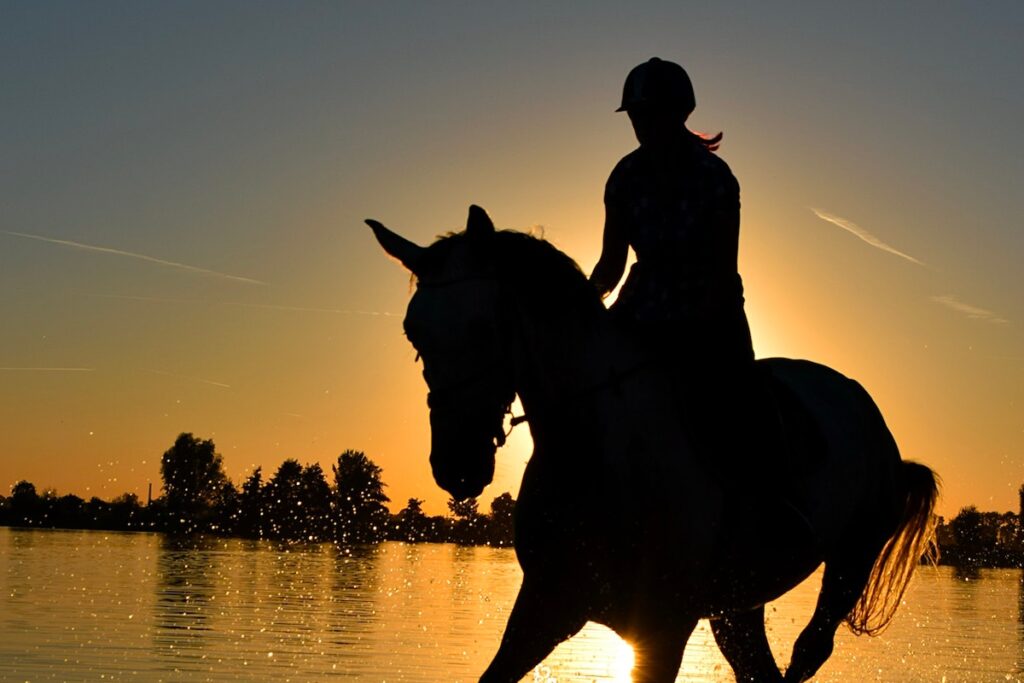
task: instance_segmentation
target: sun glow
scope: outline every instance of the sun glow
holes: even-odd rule
[[[627,683],[631,681],[635,660],[632,646],[607,627],[594,623],[587,623],[577,635],[560,645],[533,673],[533,681],[544,683],[565,680],[582,680],[606,683]]]
[[[612,668],[613,681],[616,683],[629,683],[632,679],[631,675],[635,662],[634,650],[629,644],[620,639],[616,638],[612,648],[614,658]]]

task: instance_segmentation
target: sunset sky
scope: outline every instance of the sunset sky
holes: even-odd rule
[[[697,91],[693,128],[726,134],[720,151],[742,187],[741,266],[757,353],[814,359],[859,380],[876,398],[904,454],[936,468],[945,483],[939,513],[952,516],[962,506],[1014,511],[1024,475],[1024,137],[1024,6],[1019,3],[684,3],[562,3],[369,2],[305,3],[1,3],[0,23],[0,488],[24,478],[59,492],[106,498],[159,483],[159,457],[183,430],[215,441],[235,482],[261,464],[267,476],[287,457],[329,466],[343,449],[361,449],[382,467],[395,511],[411,496],[425,498],[428,512],[442,512],[447,497],[430,478],[425,388],[400,324],[410,293],[408,276],[380,251],[362,220],[372,216],[421,243],[463,225],[470,202],[484,206],[500,228],[537,229],[590,272],[599,251],[604,180],[617,160],[636,146],[627,118],[614,113],[628,69],[654,55],[684,64]],[[515,493],[530,444],[522,427],[499,454],[496,482],[482,495],[484,505],[506,489]]]

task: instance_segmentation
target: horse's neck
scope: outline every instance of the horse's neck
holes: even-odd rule
[[[616,371],[616,360],[620,355],[620,342],[607,321],[602,320],[588,325],[578,326],[563,322],[546,328],[525,325],[519,349],[519,373],[517,390],[537,441],[572,428],[575,422],[600,419],[595,413],[598,393],[606,389]]]
[[[539,330],[524,336],[521,361],[521,385],[517,387],[536,447],[530,465],[541,473],[524,480],[521,496],[539,495],[547,507],[553,497],[574,509],[642,509],[652,500],[674,501],[660,522],[676,536],[707,543],[705,537],[713,531],[721,494],[696,460],[681,430],[679,416],[664,374],[606,320],[585,334],[579,334],[571,324],[560,330]],[[604,534],[603,513],[586,516],[585,520]]]

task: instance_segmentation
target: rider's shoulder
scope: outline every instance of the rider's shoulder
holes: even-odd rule
[[[705,169],[705,173],[716,178],[721,186],[738,191],[739,186],[738,182],[726,161],[713,151],[703,148],[698,154],[699,164]]]
[[[630,191],[629,188],[636,187],[638,183],[643,183],[639,179],[646,174],[640,147],[621,159],[612,170],[606,183],[605,194],[605,200],[609,201]]]
[[[694,147],[698,163],[718,173],[725,175],[732,175],[731,169],[725,160],[716,152],[709,149],[703,144],[698,143]]]
[[[612,170],[609,179],[633,174],[642,168],[645,164],[646,156],[643,152],[642,148],[639,147],[621,158]]]

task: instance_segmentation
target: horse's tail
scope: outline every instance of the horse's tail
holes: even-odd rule
[[[938,496],[938,479],[930,468],[915,462],[902,461],[898,480],[905,496],[898,526],[882,549],[873,566],[867,583],[858,601],[846,618],[847,625],[856,634],[878,635],[888,626],[901,602],[916,567],[924,557],[935,563],[938,557],[938,547],[934,538],[936,520],[934,510]]]

